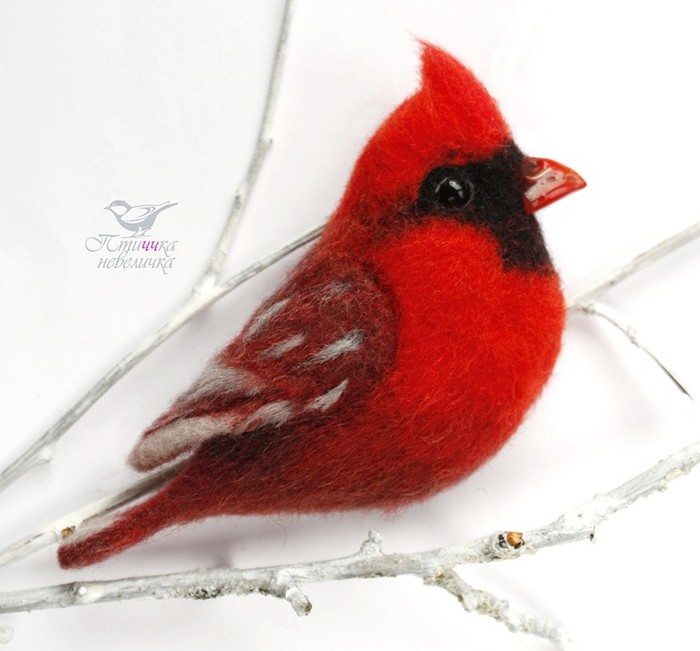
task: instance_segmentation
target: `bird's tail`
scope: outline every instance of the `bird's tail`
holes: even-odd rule
[[[84,567],[104,560],[150,537],[161,529],[183,522],[186,517],[186,508],[184,515],[179,507],[183,504],[178,500],[173,500],[172,486],[166,486],[150,498],[127,510],[107,519],[103,518],[92,523],[86,521],[84,527],[69,535],[58,549],[58,561],[62,568],[66,569]]]
[[[148,498],[132,507],[122,511],[107,521],[86,521],[85,526],[68,536],[58,549],[58,561],[63,568],[78,568],[102,561],[150,537],[161,529],[216,515],[249,513],[253,508],[259,510],[257,503],[248,504],[250,496],[239,481],[244,476],[237,472],[239,455],[233,454],[230,447],[239,444],[237,440],[231,442],[228,438],[220,437],[203,444],[200,450],[176,469],[176,474]],[[254,491],[260,492],[255,486]]]

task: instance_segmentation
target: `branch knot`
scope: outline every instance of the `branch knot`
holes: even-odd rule
[[[364,556],[369,558],[383,555],[382,545],[383,541],[381,534],[374,530],[370,530],[367,537],[360,546],[360,553]]]

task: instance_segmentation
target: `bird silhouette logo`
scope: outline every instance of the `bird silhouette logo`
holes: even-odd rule
[[[150,230],[154,223],[157,216],[163,211],[178,204],[174,202],[166,202],[159,204],[145,204],[134,206],[129,205],[126,201],[120,200],[114,200],[104,209],[111,211],[120,225],[127,230],[132,231],[134,237],[145,235]]]

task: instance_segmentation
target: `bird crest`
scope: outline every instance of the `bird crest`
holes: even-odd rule
[[[506,146],[512,138],[509,127],[503,118],[496,102],[473,73],[447,52],[432,44],[422,42],[420,87],[393,111],[370,139],[359,158],[339,210],[353,215],[371,210],[376,213],[377,208],[391,210],[398,205],[408,204],[415,200],[415,191],[423,177],[440,162],[460,165],[487,158]]]

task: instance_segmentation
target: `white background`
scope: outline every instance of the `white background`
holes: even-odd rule
[[[218,235],[250,155],[265,95],[282,8],[282,2],[4,1],[0,23],[0,277],[3,305],[0,334],[3,407],[0,462],[8,462],[58,417],[104,372],[185,299]],[[236,271],[324,220],[336,203],[358,152],[385,115],[415,88],[418,78],[417,36],[440,44],[474,69],[499,102],[523,150],[559,160],[579,170],[590,186],[542,212],[541,221],[567,291],[581,287],[619,261],[700,218],[697,208],[697,153],[700,149],[696,19],[686,3],[445,0],[298,1],[275,122],[275,140],[227,267]],[[609,327],[582,316],[570,317],[562,356],[545,394],[518,433],[496,458],[454,489],[391,516],[373,512],[321,517],[229,518],[172,530],[95,568],[65,573],[49,549],[2,572],[1,589],[230,564],[247,567],[340,556],[355,552],[370,527],[382,531],[387,551],[422,550],[505,529],[526,529],[544,524],[564,510],[620,483],[698,436],[687,406],[661,374]],[[551,648],[546,642],[510,634],[491,620],[464,613],[453,597],[408,578],[308,586],[313,614],[300,620],[285,602],[257,596],[200,602],[138,602],[4,616],[0,623],[16,626],[14,649],[275,649],[541,649]],[[599,527],[596,543],[553,549],[513,562],[463,569],[464,578],[567,627],[583,649],[696,649],[700,471]],[[36,469],[0,496],[3,545],[86,502],[115,491],[137,478],[123,463],[138,434],[232,334],[281,277],[287,262],[262,275],[191,322],[108,393],[62,440],[51,465]],[[626,283],[607,297],[691,386],[700,391],[697,298],[700,247],[695,243]],[[121,233],[117,222],[102,208],[116,198],[138,203],[179,202],[157,220],[152,237],[178,241],[174,271],[99,269],[84,240],[99,233]]]

